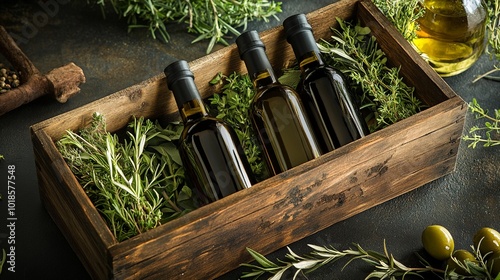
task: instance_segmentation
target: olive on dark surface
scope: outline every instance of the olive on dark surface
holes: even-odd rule
[[[440,225],[428,225],[424,230],[422,234],[422,243],[424,248],[429,255],[438,260],[444,261],[448,259],[451,255],[454,250],[454,240],[450,232],[444,227]]]

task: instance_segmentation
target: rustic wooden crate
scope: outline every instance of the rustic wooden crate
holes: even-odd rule
[[[343,0],[311,13],[307,15],[317,38],[329,38],[336,17],[347,19],[358,18],[371,29],[392,65],[401,66],[401,74],[406,82],[416,88],[415,94],[429,107],[422,112],[313,160],[214,203],[193,211],[185,216],[123,242],[117,242],[96,209],[86,195],[53,143],[69,129],[77,130],[90,122],[92,114],[97,111],[105,115],[108,129],[113,132],[124,127],[133,115],[170,120],[178,117],[174,100],[167,92],[165,78],[162,74],[72,111],[34,125],[32,134],[41,200],[93,278],[100,279],[114,278],[209,279],[222,274],[251,259],[244,247],[249,247],[266,254],[323,229],[331,225],[434,180],[454,170],[460,138],[468,105],[422,60],[369,0]],[[247,72],[238,56],[236,46],[233,45],[189,63],[203,97],[208,97],[213,90],[207,83],[219,72],[229,74],[234,71]],[[260,34],[272,63],[276,70],[294,59],[291,47],[287,44],[281,26]]]

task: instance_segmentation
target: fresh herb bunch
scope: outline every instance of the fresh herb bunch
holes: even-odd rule
[[[361,93],[361,109],[368,108],[372,113],[377,123],[368,125],[372,132],[418,113],[421,109],[422,105],[419,99],[414,96],[414,88],[405,84],[399,74],[399,68],[386,66],[387,58],[384,52],[379,48],[375,38],[368,27],[362,27],[359,23],[355,24],[337,18],[340,28],[332,28],[334,35],[330,40],[321,39],[318,43],[319,49],[323,54],[327,63],[338,69],[347,76],[350,83],[354,90]]]
[[[484,110],[474,97],[472,101],[469,104],[469,110],[475,115],[476,119],[485,119],[484,126],[479,126],[475,125],[470,128],[468,134],[462,136],[462,139],[466,141],[470,141],[469,147],[474,148],[481,143],[485,147],[500,145],[500,110],[495,108],[494,112],[494,116],[490,116],[487,110]]]
[[[419,27],[417,21],[424,14],[425,10],[419,8],[419,1],[415,0],[414,1],[402,0],[371,0],[375,5],[389,20],[403,36],[403,37],[409,41],[411,41],[416,38],[416,31]]]
[[[456,271],[447,268],[443,269],[434,267],[421,256],[417,255],[423,267],[409,267],[398,261],[388,251],[384,240],[383,253],[364,249],[358,244],[354,244],[354,249],[338,250],[333,247],[311,245],[307,245],[313,250],[308,254],[301,256],[295,253],[287,246],[289,253],[285,254],[286,261],[279,260],[278,263],[271,261],[261,254],[249,248],[247,250],[257,263],[256,265],[252,264],[242,264],[241,266],[252,268],[252,271],[243,273],[241,278],[250,278],[257,279],[261,276],[270,274],[274,275],[268,279],[279,280],[289,270],[295,270],[293,279],[297,279],[298,275],[310,273],[326,265],[334,263],[344,258],[348,259],[342,268],[346,268],[351,263],[357,260],[361,260],[368,264],[373,270],[364,279],[392,279],[390,280],[403,279],[411,275],[424,279],[425,273],[432,273],[444,280],[460,280],[465,279],[488,280],[500,280],[500,273],[498,276],[490,275],[484,256],[478,250],[471,246],[473,253],[478,261],[477,263],[465,260],[464,263],[453,257],[451,258],[456,265],[469,274],[467,275],[460,275]]]
[[[272,0],[247,0],[243,1],[231,0],[141,0],[130,1],[110,0],[95,0],[99,5],[104,6],[109,3],[119,15],[127,18],[129,25],[129,30],[136,28],[148,28],[153,37],[156,38],[156,32],[167,42],[169,41],[169,34],[167,30],[167,23],[184,23],[188,25],[188,32],[200,34],[192,43],[210,38],[206,53],[210,53],[216,43],[228,44],[224,37],[229,33],[236,35],[240,34],[237,28],[243,27],[245,29],[249,21],[256,20],[263,20],[267,21],[269,17],[274,17],[281,12],[281,2],[276,2]]]
[[[234,71],[231,75],[227,76],[220,73],[213,78],[210,84],[215,85],[222,85],[222,89],[208,99],[211,111],[215,113],[216,117],[224,120],[232,126],[235,130],[250,164],[253,172],[258,179],[264,179],[267,175],[267,171],[261,157],[261,150],[256,142],[249,115],[250,108],[255,92],[250,77],[246,74],[240,74]]]
[[[173,140],[178,139],[179,128],[172,124],[166,130],[149,120],[135,118],[129,125],[126,138],[121,142],[117,135],[107,132],[105,120],[102,115],[94,114],[91,125],[82,129],[79,133],[68,131],[57,143],[57,147],[91,200],[104,217],[117,240],[121,241],[153,228],[165,221],[183,214],[195,208],[190,189],[184,185],[184,173],[176,149],[171,148]]]

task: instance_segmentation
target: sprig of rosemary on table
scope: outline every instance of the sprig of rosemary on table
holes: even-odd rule
[[[367,108],[373,113],[377,123],[369,125],[371,132],[399,121],[415,114],[421,110],[422,105],[419,99],[414,96],[414,88],[405,84],[399,74],[399,68],[386,66],[387,59],[383,51],[379,48],[375,38],[368,27],[362,27],[358,22],[356,25],[338,18],[339,28],[331,28],[334,34],[330,40],[321,39],[318,44],[320,50],[323,54],[327,63],[338,69],[347,76],[353,89],[357,92],[361,92],[361,108]]]
[[[285,260],[271,261],[263,255],[248,247],[247,250],[257,264],[243,263],[241,266],[250,268],[252,270],[243,272],[241,278],[250,278],[257,279],[262,276],[267,275],[273,275],[267,279],[278,280],[284,276],[286,271],[294,270],[292,279],[296,279],[300,275],[308,274],[326,265],[334,263],[342,259],[348,258],[347,262],[343,265],[342,270],[356,260],[362,260],[372,268],[371,272],[367,275],[365,279],[392,279],[390,280],[403,279],[411,275],[424,279],[425,273],[432,273],[444,280],[460,280],[464,279],[489,280],[500,280],[500,274],[496,277],[491,275],[484,256],[471,245],[472,251],[478,261],[474,262],[466,260],[462,262],[452,256],[453,262],[469,275],[463,275],[459,274],[454,270],[446,268],[444,269],[434,267],[420,255],[417,255],[423,267],[409,267],[394,258],[393,254],[389,253],[384,240],[383,249],[383,253],[364,249],[358,244],[354,244],[354,248],[350,248],[345,250],[339,250],[331,246],[320,246],[308,244],[312,251],[302,256],[297,254],[287,247],[289,253],[285,254]]]
[[[485,147],[489,147],[493,146],[500,145],[500,109],[494,109],[494,113],[491,117],[488,111],[482,108],[475,98],[469,104],[469,109],[474,115],[478,119],[482,119],[486,120],[482,126],[475,125],[470,128],[468,134],[462,136],[462,140],[469,141],[468,147],[472,148],[476,148],[477,145],[481,143]]]
[[[164,129],[151,121],[136,117],[130,124],[124,140],[120,141],[117,134],[112,134],[106,131],[106,125],[104,117],[95,113],[90,126],[84,128],[78,133],[68,131],[57,143],[57,147],[89,197],[108,223],[112,232],[119,242],[153,228],[165,221],[181,215],[195,208],[190,189],[184,185],[184,172],[181,165],[177,150],[170,147],[171,142],[180,132],[172,123],[170,128]]]
[[[207,49],[207,53],[210,53],[216,43],[228,44],[224,37],[230,33],[236,35],[240,34],[237,28],[246,29],[248,21],[259,20],[263,20],[267,21],[269,17],[274,17],[281,12],[281,2],[276,2],[272,0],[245,0],[243,1],[233,0],[139,0],[131,1],[109,0],[95,0],[98,5],[105,6],[108,2],[119,15],[127,18],[129,26],[129,30],[136,28],[148,28],[153,38],[156,38],[157,32],[164,41],[168,42],[170,38],[167,29],[167,23],[182,23],[187,24],[187,31],[200,35],[192,41],[193,43],[203,40],[210,40]]]

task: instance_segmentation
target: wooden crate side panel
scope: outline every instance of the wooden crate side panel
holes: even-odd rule
[[[327,161],[317,165],[311,162],[229,197],[232,202],[229,206],[219,207],[215,203],[198,210],[206,211],[207,216],[168,232],[158,233],[156,239],[142,242],[126,251],[126,241],[110,249],[115,261],[115,274],[119,278],[135,277],[146,278],[168,277],[174,279],[183,277],[216,276],[236,267],[238,263],[249,258],[244,251],[246,246],[268,253],[358,213],[404,193],[453,171],[462,128],[465,107],[458,107],[443,112],[431,109],[433,115],[427,120],[437,128],[431,132],[422,118],[401,122],[398,134],[390,136],[381,132],[365,142],[361,141],[347,145],[342,153],[326,155]],[[376,156],[366,157],[366,149],[381,151]],[[443,105],[456,105],[463,101],[456,99]],[[217,265],[219,259],[228,260],[222,266]],[[414,158],[408,158],[409,151],[413,152]]]
[[[81,107],[39,123],[33,126],[32,130],[44,130],[55,142],[63,136],[67,130],[77,131],[79,129],[89,125],[92,119],[92,115],[96,112],[103,114],[107,121],[107,127],[108,131],[115,131],[124,127],[129,123],[131,116],[153,118],[168,115],[168,112],[178,112],[174,100],[167,93],[167,88],[165,79],[158,75],[139,84],[130,87],[95,101]]]
[[[108,248],[117,242],[111,234],[107,226],[78,183],[60,155],[52,152],[47,152],[46,147],[54,145],[49,136],[42,131],[32,132],[34,149],[41,200],[44,206],[84,265],[94,279],[109,279],[111,268]]]
[[[245,250],[246,246],[266,254],[325,228],[330,224],[336,223],[400,195],[451,172],[455,165],[455,158],[451,157],[426,168],[421,169],[399,178],[391,178],[395,181],[386,185],[379,183],[388,180],[387,176],[380,173],[371,179],[346,189],[333,192],[321,191],[315,188],[323,182],[333,178],[325,177],[315,181],[300,182],[288,191],[284,199],[273,205],[273,211],[266,207],[263,211],[266,216],[256,213],[250,213],[248,218],[230,223],[212,230],[225,234],[201,236],[190,241],[190,245],[198,249],[186,251],[187,243],[181,248],[174,248],[155,258],[146,259],[142,265],[146,267],[139,270],[134,274],[127,270],[116,273],[118,279],[125,278],[158,279],[166,277],[170,279],[188,279],[213,278],[238,267],[240,263],[252,261],[249,255]],[[342,186],[340,180],[346,180],[356,178],[356,176],[347,177],[343,175],[330,183],[334,187]],[[381,167],[380,171],[387,170],[394,171],[393,164]],[[363,172],[371,172],[376,167],[372,166]],[[287,204],[293,204],[293,211],[289,210]],[[218,264],[219,259],[225,259],[223,265]],[[450,150],[447,145],[441,152]],[[287,207],[283,211],[277,210],[281,207]],[[272,217],[267,216],[270,212]],[[302,183],[306,184],[304,189]]]

